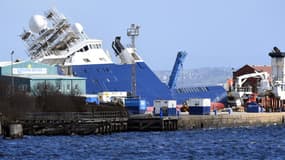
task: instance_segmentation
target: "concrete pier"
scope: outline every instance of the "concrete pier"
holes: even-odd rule
[[[198,128],[214,128],[231,127],[252,126],[270,125],[283,124],[285,120],[285,112],[263,113],[254,113],[238,112],[234,112],[230,114],[223,112],[216,115],[181,115],[178,120],[178,129],[180,130],[184,130]]]

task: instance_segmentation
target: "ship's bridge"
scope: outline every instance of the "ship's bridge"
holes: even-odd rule
[[[113,63],[109,54],[103,50],[102,45],[102,41],[100,40],[96,40],[89,39],[81,42],[71,48],[70,48],[69,52],[66,57],[66,59],[64,63],[64,65],[73,65],[100,64],[106,64]]]

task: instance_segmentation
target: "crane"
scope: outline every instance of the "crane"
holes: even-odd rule
[[[176,60],[174,65],[169,79],[168,86],[171,89],[176,87],[176,85],[177,80],[181,67],[182,69],[183,63],[187,55],[187,52],[183,51],[179,51],[177,55]]]
[[[248,78],[261,78],[260,89],[259,91],[262,92],[264,92],[264,90],[270,90],[269,82],[268,80],[269,74],[266,72],[254,72],[256,73],[252,73],[246,74],[236,77],[235,88],[235,92],[238,92],[241,98],[245,93],[245,92],[251,92],[251,90],[247,90],[243,88],[242,89],[242,85],[246,82]],[[248,93],[250,94],[252,93]]]

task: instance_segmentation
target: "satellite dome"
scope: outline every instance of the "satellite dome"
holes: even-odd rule
[[[72,27],[72,30],[76,33],[82,33],[83,31],[83,26],[79,23],[74,23]]]
[[[47,27],[47,22],[46,18],[40,15],[35,15],[33,16],[32,16],[29,22],[29,26],[31,31],[35,33],[38,33],[44,29],[48,28]]]

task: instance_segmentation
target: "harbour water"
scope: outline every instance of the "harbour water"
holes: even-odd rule
[[[165,132],[132,132],[116,133],[109,135],[71,136],[25,136],[23,139],[11,140],[0,139],[0,159],[9,160],[14,159],[18,160],[27,159],[34,160],[45,159],[43,160],[58,159],[68,160],[71,159],[88,159],[92,160],[105,159],[141,159],[145,160],[154,159],[230,159],[285,159],[285,140],[284,136],[285,130],[285,126],[279,126],[253,127],[233,128],[196,130]]]

